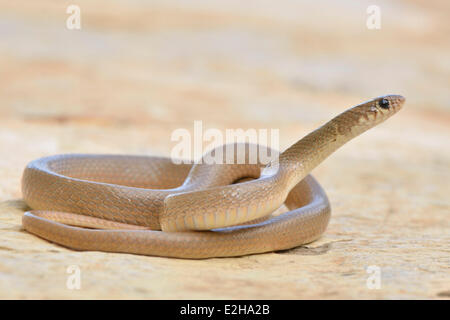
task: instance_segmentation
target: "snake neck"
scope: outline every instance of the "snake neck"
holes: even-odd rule
[[[262,176],[274,176],[286,182],[288,190],[292,189],[298,183],[319,164],[336,150],[349,141],[374,126],[376,124],[366,121],[362,121],[360,113],[356,110],[350,109],[336,117],[321,127],[307,135],[280,154],[279,158],[271,162],[262,172]]]

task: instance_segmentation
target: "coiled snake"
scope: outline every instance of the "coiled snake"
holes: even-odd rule
[[[199,258],[237,256],[292,248],[315,240],[326,230],[330,216],[330,206],[325,192],[309,172],[336,150],[351,139],[378,124],[397,112],[406,100],[400,95],[387,95],[363,103],[349,109],[295,143],[267,165],[255,164],[175,164],[168,158],[139,156],[99,155],[61,155],[42,158],[30,162],[24,170],[22,181],[23,199],[34,210],[24,213],[23,226],[27,231],[47,240],[78,250],[91,250],[186,258]],[[276,216],[270,214],[284,203],[291,210]]]

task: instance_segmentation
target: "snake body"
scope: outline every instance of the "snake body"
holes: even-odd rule
[[[385,120],[401,108],[405,99],[398,95],[389,95],[373,99],[348,109],[294,144],[264,167],[259,158],[254,164],[248,163],[250,145],[245,145],[246,162],[242,164],[174,164],[171,159],[159,157],[115,155],[60,155],[41,158],[30,162],[25,169],[22,180],[23,199],[32,209],[23,215],[23,227],[29,232],[48,240],[76,250],[91,250],[186,258],[201,258],[235,256],[289,249],[315,240],[324,232],[328,224],[331,210],[326,194],[319,184],[309,173],[328,156],[348,141]],[[277,215],[271,214],[284,203],[290,211]]]

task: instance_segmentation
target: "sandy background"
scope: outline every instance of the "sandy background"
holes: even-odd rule
[[[339,1],[221,1],[0,1],[0,298],[196,298],[291,299],[314,298],[450,298],[450,199],[450,112],[449,1]],[[34,237],[21,229],[21,218],[26,205],[21,201],[20,180],[23,168],[31,159],[52,154],[73,152],[169,155],[175,143],[170,140],[171,131],[178,128],[193,129],[193,120],[202,120],[205,128],[279,128],[282,150],[333,116],[354,104],[388,93],[402,94],[408,99],[405,107],[398,115],[343,147],[313,172],[328,193],[333,211],[329,228],[319,241],[290,251],[234,258],[195,261],[93,252],[74,252]],[[369,4],[379,4],[382,15],[381,30],[368,30],[366,9]],[[68,30],[66,8],[71,3],[81,7],[81,30]],[[81,271],[81,290],[69,290],[66,286],[69,265],[78,265]],[[373,291],[366,286],[368,266],[378,266],[381,271],[381,288]]]

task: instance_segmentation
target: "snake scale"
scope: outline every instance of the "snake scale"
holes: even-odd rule
[[[30,162],[25,169],[22,178],[22,191],[24,200],[32,210],[25,213],[22,220],[25,230],[49,241],[77,250],[89,250],[196,259],[201,258],[236,256],[288,249],[317,240],[325,230],[330,218],[330,205],[324,190],[309,173],[328,156],[348,141],[387,119],[401,109],[405,99],[398,95],[385,95],[360,104],[345,111],[294,144],[264,167],[259,158],[255,164],[246,163],[238,164],[174,164],[170,158],[123,155],[93,155],[79,154],[59,155],[41,158]],[[271,214],[284,203],[290,211],[277,215]],[[245,144],[246,160],[248,160],[250,145]]]

